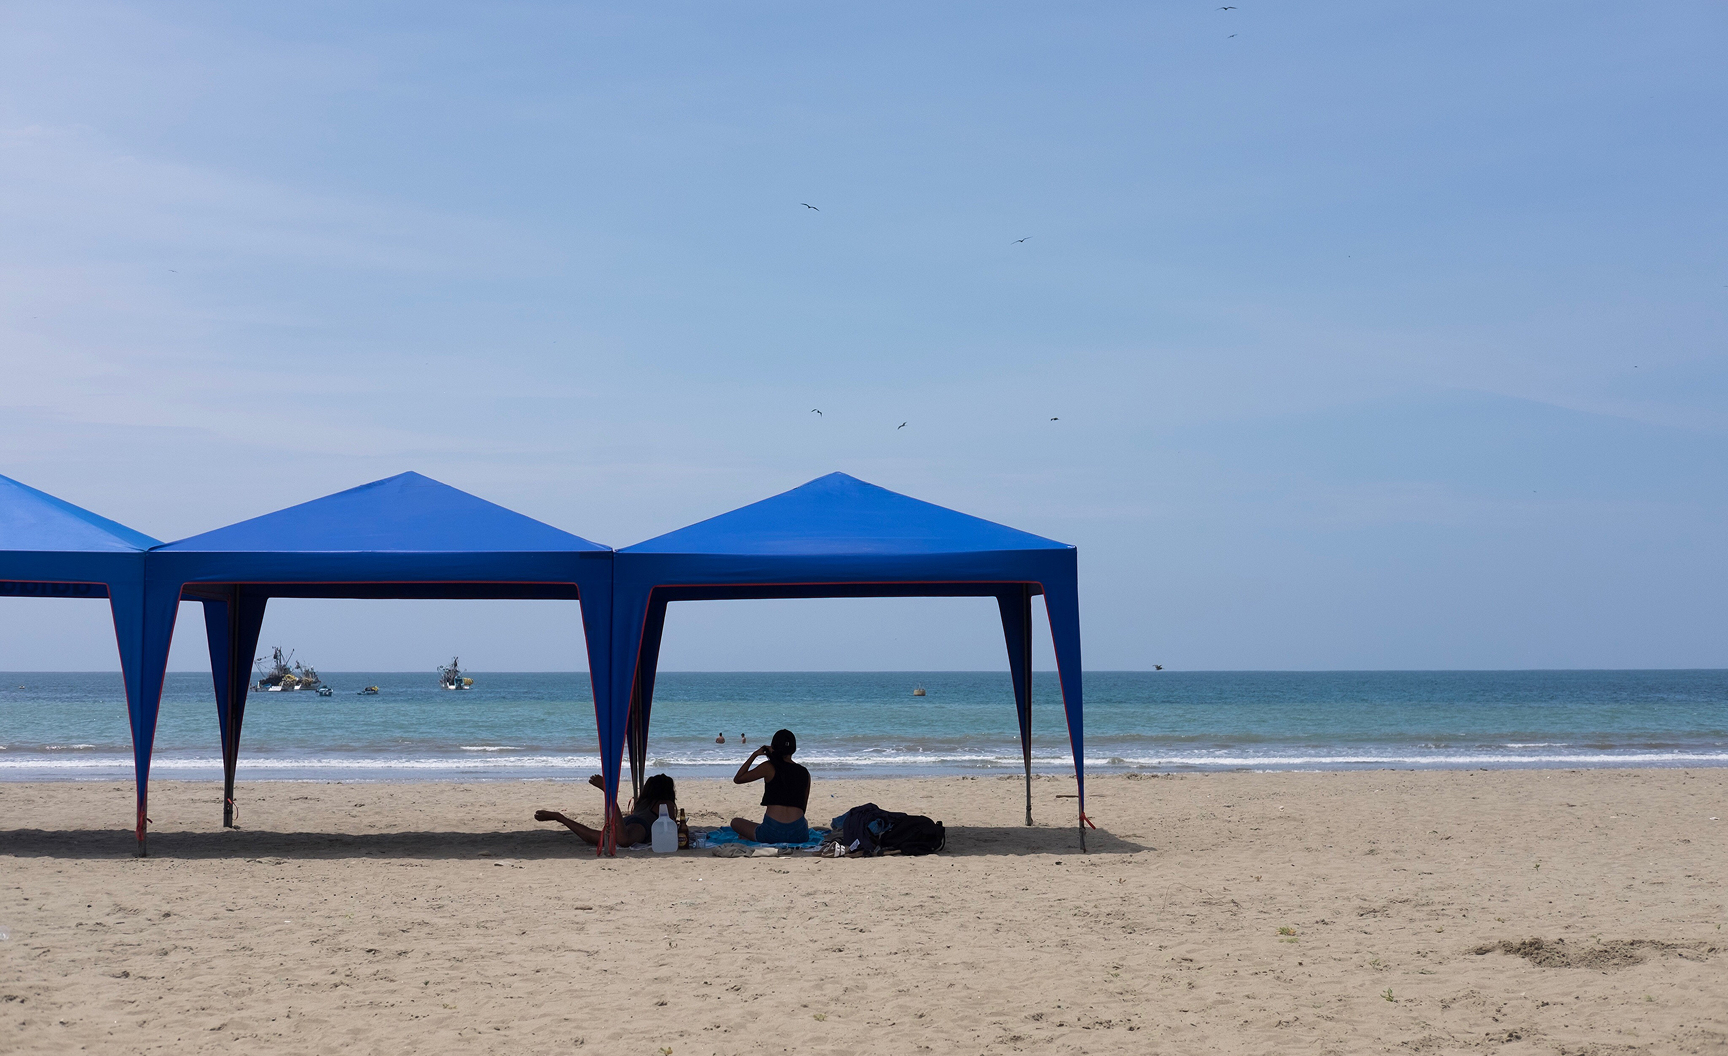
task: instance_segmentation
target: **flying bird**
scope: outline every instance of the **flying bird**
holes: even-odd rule
[[[908,423],[903,421],[897,429],[903,429]]]
[[[1233,10],[1238,9],[1234,6],[1221,6],[1218,10]]]
[[[1023,238],[1015,241],[1013,244],[1019,244],[1024,242],[1028,240],[1031,236],[1027,236],[1027,238]]]
[[[1048,420],[1052,421],[1057,421],[1060,419],[1057,417],[1053,417]]]
[[[822,413],[819,409],[811,408],[812,413],[816,413],[820,416],[823,416],[823,411]]]
[[[809,204],[810,203],[801,203],[805,208],[817,211],[820,211],[819,208]]]
[[[1155,664],[1155,670],[1159,671],[1163,670],[1163,665],[1159,664]]]

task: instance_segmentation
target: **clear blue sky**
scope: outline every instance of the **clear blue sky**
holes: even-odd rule
[[[1728,666],[1728,128],[1728,9],[1719,3],[1244,3],[1143,4],[0,4],[0,471],[169,540],[411,468],[604,543],[622,546],[835,470],[1079,545],[1088,667],[1355,668]],[[982,668],[1005,664],[988,604],[886,600],[686,606],[671,622],[664,662],[675,668]],[[265,634],[326,669],[428,669],[454,652],[480,670],[580,667],[571,605],[274,603]],[[116,663],[98,605],[10,602],[0,607],[0,668],[103,668]],[[174,664],[203,667],[197,614],[186,611]]]

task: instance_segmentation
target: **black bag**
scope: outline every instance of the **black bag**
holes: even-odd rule
[[[838,835],[838,841],[850,852],[862,852],[867,855],[878,855],[890,851],[912,856],[928,854],[941,850],[945,843],[945,832],[941,823],[924,816],[885,811],[870,802],[853,808],[834,820],[832,827]]]
[[[926,816],[901,814],[880,838],[879,843],[884,850],[895,851],[908,856],[917,856],[935,853],[943,849],[945,842],[945,831],[942,823]]]
[[[879,853],[877,845],[877,837],[886,827],[886,813],[871,802],[852,808],[833,820],[832,829],[839,837],[838,841],[850,851],[859,851],[869,854]],[[872,832],[871,822],[876,823]]]

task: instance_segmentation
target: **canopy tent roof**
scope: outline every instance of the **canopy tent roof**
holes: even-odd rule
[[[783,493],[619,550],[620,554],[805,557],[877,557],[1029,550],[1072,551],[1071,546],[885,489],[837,471]]]
[[[109,567],[129,568],[138,561],[138,555],[159,541],[83,508],[5,476],[0,476],[0,581],[66,581],[70,583],[103,584]],[[120,555],[123,560],[117,564],[103,555]]]
[[[379,575],[399,575],[407,582],[455,584],[473,578],[495,582],[526,575],[530,581],[545,581],[545,555],[610,554],[608,548],[414,472],[408,472],[156,547],[154,553],[167,560],[163,567],[188,573],[188,581],[239,576],[246,582],[304,582],[328,576],[332,581],[379,583]]]
[[[640,780],[666,604],[670,601],[792,597],[995,596],[1000,605],[1029,773],[1030,703],[1030,597],[1043,593],[1052,630],[1081,797],[1083,723],[1076,551],[1072,546],[884,489],[843,473],[832,473],[786,492],[623,549],[614,557],[611,702],[600,709],[602,765],[610,801],[620,777],[624,744],[628,740],[636,778]]]
[[[203,602],[223,743],[229,805],[250,669],[269,597],[482,599],[523,598],[579,600],[581,605],[591,678],[598,697],[607,691],[612,550],[414,472],[408,472],[154,548],[148,555],[146,652],[166,663],[176,611],[182,598]],[[146,700],[151,737],[160,694]],[[141,804],[148,760],[140,768]]]

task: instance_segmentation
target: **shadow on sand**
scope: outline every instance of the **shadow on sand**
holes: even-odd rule
[[[595,860],[594,849],[567,833],[544,830],[517,832],[456,832],[416,831],[369,834],[344,834],[236,829],[206,832],[166,831],[151,834],[149,844],[150,858],[183,860],[206,859],[246,860],[268,858],[309,860],[363,858],[435,859],[546,859]],[[952,857],[1051,855],[1078,855],[1080,842],[1074,828],[953,826],[947,828],[947,847],[941,854]],[[125,829],[52,831],[27,829],[0,831],[0,855],[21,858],[40,857],[71,860],[124,858],[135,855],[134,833]],[[1098,830],[1087,832],[1087,847],[1090,854],[1129,854],[1154,849]],[[622,852],[645,857],[647,852]]]

